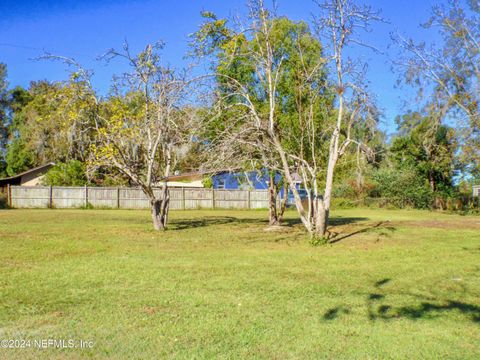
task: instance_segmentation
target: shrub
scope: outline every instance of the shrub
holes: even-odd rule
[[[80,186],[87,185],[88,182],[86,177],[86,173],[85,164],[77,160],[72,160],[66,163],[59,163],[50,169],[45,176],[45,185],[58,186]]]
[[[213,188],[213,180],[212,178],[208,176],[209,177],[204,177],[202,181],[202,183],[205,189],[206,188]]]
[[[0,209],[5,209],[9,208],[8,204],[7,197],[5,194],[1,193],[0,194]]]
[[[375,197],[388,198],[390,203],[398,207],[411,207],[425,209],[431,207],[433,199],[433,193],[423,179],[413,170],[408,169],[406,170],[380,169],[373,174],[373,178],[375,185],[371,195]]]
[[[356,202],[353,200],[346,198],[332,198],[332,208],[342,209],[353,208],[359,205],[358,202]]]

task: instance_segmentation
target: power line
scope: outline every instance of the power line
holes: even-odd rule
[[[0,46],[16,48],[20,49],[36,51],[40,51],[44,53],[48,51],[44,48],[41,48],[29,46],[15,44],[9,43],[0,43]],[[71,55],[82,56],[91,57],[91,55],[83,54],[84,53],[68,52],[62,52],[62,54]]]
[[[43,49],[27,46],[19,45],[8,43],[0,43],[0,46],[10,47],[17,48],[25,49],[30,50],[34,50],[39,51],[37,50],[44,51],[44,49]]]

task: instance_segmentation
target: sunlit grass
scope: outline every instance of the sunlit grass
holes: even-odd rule
[[[262,211],[197,211],[173,212],[170,230],[164,233],[151,231],[149,212],[108,210],[20,210],[0,211],[0,303],[1,339],[81,339],[94,341],[94,349],[0,349],[0,358],[66,358],[88,356],[111,358],[313,358],[442,358],[475,359],[480,357],[480,218],[406,210],[402,211],[354,209],[334,212],[331,232],[335,243],[312,248],[293,212],[287,213],[288,226],[282,231],[266,231],[266,213]]]

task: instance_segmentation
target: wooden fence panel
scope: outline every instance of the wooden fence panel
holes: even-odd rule
[[[234,209],[249,209],[249,190],[215,190],[215,208]]]
[[[150,209],[150,203],[148,199],[141,189],[133,188],[122,188],[120,191],[120,198],[119,202],[120,204],[120,208],[125,209]]]
[[[94,207],[103,208],[116,208],[119,206],[118,202],[119,188],[102,188],[88,187],[88,204]]]
[[[257,209],[268,208],[269,204],[269,195],[267,190],[255,190],[250,192],[250,208],[253,209]]]
[[[89,187],[49,187],[37,186],[33,187],[11,186],[11,201],[13,207],[22,208],[48,207],[63,208],[78,208],[86,206],[97,208],[146,209],[150,209],[150,202],[141,189],[137,188]],[[170,188],[170,210],[189,209],[251,209],[268,208],[268,192],[264,190],[216,190],[201,188]],[[154,189],[155,194],[160,197],[162,189]]]
[[[33,187],[29,187],[11,186],[11,203],[12,207],[19,208],[45,208],[49,207],[50,203],[50,187],[38,186]]]
[[[211,209],[214,207],[213,200],[213,193],[211,189],[197,188],[190,188],[184,190],[185,196],[185,209]]]
[[[57,208],[78,208],[82,207],[86,205],[86,196],[85,187],[52,187],[52,207]]]
[[[170,209],[175,210],[179,210],[183,209],[183,190],[180,188],[171,188],[170,191],[170,201],[169,205]]]

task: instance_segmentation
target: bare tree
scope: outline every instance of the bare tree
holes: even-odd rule
[[[228,170],[237,172],[241,170],[245,173],[245,180],[251,188],[253,188],[252,175],[263,179],[267,178],[269,197],[269,226],[276,226],[281,225],[286,208],[288,194],[282,176],[283,170],[275,153],[271,151],[270,144],[264,133],[248,122],[249,114],[238,108],[238,104],[226,104],[225,99],[216,98],[209,114],[209,123],[217,124],[215,117],[228,118],[228,124],[223,120],[224,127],[215,126],[215,133],[205,136],[208,140],[208,145],[204,152],[206,156],[203,165],[203,170],[211,173]],[[282,187],[284,196],[280,199],[280,191]]]
[[[284,176],[292,194],[303,225],[312,236],[325,236],[328,221],[335,167],[339,159],[351,144],[356,143],[361,149],[365,149],[360,140],[355,138],[355,125],[373,120],[376,114],[365,88],[359,83],[365,70],[344,59],[344,48],[355,39],[351,35],[358,27],[367,28],[370,21],[377,16],[367,8],[358,8],[349,1],[328,1],[321,5],[322,15],[315,23],[322,36],[328,30],[331,54],[325,58],[321,47],[307,47],[316,41],[302,25],[300,33],[292,38],[293,48],[289,53],[285,53],[285,45],[278,37],[278,20],[275,16],[275,11],[269,11],[262,0],[249,1],[249,26],[234,33],[225,30],[223,21],[210,42],[219,43],[232,50],[221,57],[221,69],[235,68],[240,63],[248,65],[251,76],[235,76],[224,70],[217,73],[227,103],[240,109],[242,128],[232,127],[235,138],[251,142],[252,135],[258,139],[251,144],[263,155],[264,162],[273,169],[278,169]],[[282,115],[285,97],[280,88],[286,85],[295,87],[294,113],[298,116],[294,122],[287,122]],[[331,83],[324,78],[329,64],[333,64],[336,79],[333,93]],[[303,202],[297,188],[298,176],[301,178],[308,197],[307,203]],[[210,30],[220,23],[216,20],[205,29]],[[325,180],[325,187],[322,194],[321,185]],[[284,78],[294,79],[287,83]],[[223,35],[228,41],[221,41]],[[334,114],[337,121],[331,121]]]
[[[443,44],[430,46],[425,43],[417,43],[399,34],[395,34],[394,39],[401,52],[394,62],[402,71],[402,80],[418,89],[419,100],[426,100],[425,109],[436,107],[437,120],[441,121],[446,117],[457,120],[457,129],[462,138],[462,156],[470,168],[470,172],[480,173],[480,139],[478,135],[480,127],[480,6],[477,1],[449,0],[446,5],[438,5],[433,8],[431,19],[423,26],[428,29],[436,29],[443,39]]]
[[[353,139],[352,132],[356,123],[361,122],[372,123],[376,120],[378,113],[370,97],[364,81],[366,66],[359,62],[354,62],[346,57],[345,50],[352,44],[367,46],[357,35],[359,30],[368,31],[372,22],[381,20],[377,12],[372,11],[369,6],[357,6],[353,0],[327,0],[322,3],[317,1],[320,10],[320,14],[315,21],[318,33],[322,39],[325,35],[327,46],[330,52],[329,59],[333,64],[333,71],[335,75],[335,83],[337,106],[336,122],[330,137],[324,196],[317,201],[317,218],[315,226],[320,234],[324,235],[327,228],[331,202],[335,168],[339,159],[345,152],[348,146],[355,144],[360,148],[367,149],[360,139]]]
[[[316,22],[317,28],[322,35],[327,31],[331,54],[325,58],[319,54],[318,62],[314,64],[304,64],[300,79],[302,88],[308,100],[299,113],[303,118],[303,139],[308,145],[308,154],[302,146],[295,147],[296,151],[289,150],[282,140],[288,136],[289,128],[278,126],[275,116],[277,101],[277,84],[283,70],[281,64],[284,59],[275,58],[275,45],[270,40],[270,23],[267,11],[260,0],[255,10],[257,34],[263,38],[263,47],[259,51],[259,66],[264,77],[270,106],[265,129],[273,146],[281,160],[284,173],[294,197],[296,206],[303,224],[312,236],[324,236],[327,229],[336,163],[350,144],[362,145],[358,139],[353,138],[353,129],[356,123],[373,119],[373,108],[365,89],[359,84],[364,68],[359,69],[353,62],[344,59],[344,49],[353,40],[352,35],[358,26],[367,27],[370,20],[376,15],[367,8],[358,8],[350,1],[328,1],[320,5],[323,12]],[[336,76],[336,109],[323,109],[323,120],[318,122],[319,112],[317,108],[319,97],[325,96],[324,88],[330,85],[318,83],[318,73],[324,71],[330,61],[334,64],[333,68]],[[296,188],[292,169],[296,169],[302,179],[308,198],[306,208]],[[323,194],[319,188],[325,163],[320,161],[323,154],[316,153],[322,151],[322,142],[327,145],[328,151]],[[253,107],[250,105],[255,123],[261,124],[262,120]],[[333,126],[328,119],[336,112],[336,120]]]
[[[286,208],[287,194],[280,200],[279,191],[283,181],[282,168],[277,154],[271,151],[271,144],[263,129],[251,121],[253,108],[263,113],[261,109],[270,106],[265,91],[265,79],[260,69],[254,65],[260,60],[257,45],[258,41],[264,41],[257,37],[248,35],[256,33],[255,24],[252,29],[249,23],[246,28],[240,23],[239,19],[235,19],[236,26],[232,28],[228,27],[225,19],[220,20],[213,14],[205,11],[203,15],[207,20],[193,36],[192,45],[195,55],[201,58],[207,55],[215,55],[211,66],[214,73],[208,76],[213,82],[212,86],[215,90],[211,109],[214,117],[222,119],[221,123],[212,122],[217,125],[213,135],[210,139],[210,156],[206,163],[209,167],[242,169],[250,172],[255,171],[263,178],[268,177],[269,203],[269,226],[280,225]],[[258,4],[254,1],[249,3],[252,15]]]
[[[186,72],[179,72],[161,62],[160,52],[164,45],[160,43],[149,45],[137,55],[132,55],[129,46],[125,43],[121,51],[110,50],[101,58],[108,62],[118,58],[127,61],[130,70],[114,78],[111,96],[105,99],[98,97],[91,84],[91,73],[85,70],[72,59],[48,56],[50,58],[60,59],[75,67],[78,76],[82,77],[88,86],[88,95],[94,98],[96,106],[94,131],[96,140],[90,145],[91,155],[89,165],[91,169],[101,166],[114,168],[129,178],[132,183],[140,187],[150,201],[153,225],[156,230],[165,230],[167,226],[170,196],[167,181],[177,162],[186,153],[185,149],[192,145],[195,140],[194,132],[199,130],[198,118],[194,109],[186,105],[191,96]],[[160,191],[156,190],[157,186],[161,186]]]

